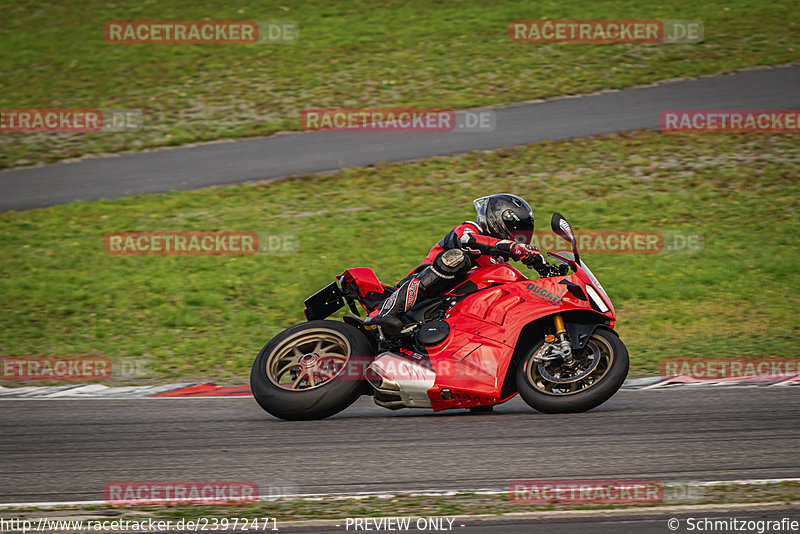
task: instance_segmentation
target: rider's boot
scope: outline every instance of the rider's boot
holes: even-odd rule
[[[408,278],[399,285],[397,290],[384,302],[378,315],[366,319],[363,323],[378,325],[387,337],[397,337],[401,332],[404,325],[400,318],[403,313],[413,307],[415,303],[442,293],[454,287],[461,279],[456,276],[468,269],[470,260],[461,249],[450,249],[437,256],[433,264],[426,267],[421,271]]]

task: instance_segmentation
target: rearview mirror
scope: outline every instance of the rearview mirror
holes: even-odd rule
[[[553,214],[551,221],[551,226],[553,231],[559,236],[570,243],[571,243],[575,262],[580,263],[580,259],[577,244],[577,240],[573,230],[568,222],[560,213],[557,212]]]
[[[562,238],[571,243],[575,243],[575,235],[571,227],[565,218],[559,213],[557,212],[553,214],[551,221],[551,226],[553,231]]]

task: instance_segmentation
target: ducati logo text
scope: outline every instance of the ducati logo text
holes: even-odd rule
[[[532,283],[531,283],[526,286],[527,289],[531,290],[532,294],[554,305],[560,304],[562,300],[562,297],[556,295]]]

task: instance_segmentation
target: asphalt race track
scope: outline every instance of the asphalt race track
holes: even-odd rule
[[[311,132],[271,136],[130,154],[0,172],[0,211],[21,210],[81,200],[93,200],[142,194],[275,179],[298,174],[329,171],[372,164],[383,161],[402,161],[434,156],[521,145],[548,139],[570,138],[645,128],[658,128],[661,111],[672,109],[790,109],[800,107],[800,65],[742,71],[732,75],[662,83],[652,86],[578,97],[558,98],[539,103],[517,104],[496,109],[496,126],[492,132],[395,133]]]
[[[339,415],[323,421],[284,422],[267,415],[250,397],[106,400],[0,400],[0,503],[102,501],[104,485],[114,481],[169,481],[204,480],[256,482],[262,494],[340,494],[418,490],[505,489],[515,479],[634,479],[670,482],[787,478],[800,478],[800,395],[791,387],[745,387],[735,386],[622,391],[604,405],[586,414],[546,415],[534,412],[517,397],[491,414],[413,410],[387,411],[365,397]],[[0,211],[27,209],[69,202],[273,179],[298,174],[518,145],[549,139],[568,138],[658,126],[661,110],[694,108],[785,109],[800,107],[800,66],[742,71],[730,76],[665,83],[647,87],[496,108],[496,129],[490,133],[293,133],[0,172]],[[662,517],[613,522],[532,524],[470,525],[456,532],[670,532]]]
[[[307,422],[281,422],[261,410],[251,398],[92,400],[7,400],[0,402],[0,503],[102,500],[104,484],[114,481],[159,480],[219,480],[256,482],[264,495],[274,486],[291,493],[343,493],[424,489],[451,490],[484,488],[505,489],[513,479],[642,479],[668,482],[800,477],[799,430],[800,397],[792,387],[728,387],[622,391],[603,406],[585,414],[545,415],[532,411],[518,397],[489,414],[471,414],[463,410],[437,413],[408,409],[392,412],[375,406],[367,396],[332,419]]]

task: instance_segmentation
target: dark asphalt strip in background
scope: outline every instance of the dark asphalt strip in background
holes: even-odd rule
[[[490,133],[376,133],[320,132],[295,133],[90,159],[76,162],[0,171],[0,211],[21,210],[82,200],[86,201],[176,190],[190,190],[213,186],[275,179],[299,174],[330,171],[384,162],[394,162],[522,145],[548,139],[572,138],[646,128],[658,128],[661,111],[672,109],[777,109],[800,108],[800,65],[773,68],[746,70],[731,75],[661,83],[657,85],[577,97],[558,98],[538,103],[519,104],[493,109],[496,114],[496,128]]]
[[[256,482],[262,495],[277,487],[301,494],[417,490],[460,490],[482,488],[506,488],[511,481],[535,479],[654,480],[673,482],[799,477],[800,397],[792,387],[760,388],[726,387],[722,388],[622,391],[598,409],[582,414],[547,415],[534,412],[518,398],[497,408],[494,414],[471,414],[463,410],[436,413],[409,409],[392,412],[378,407],[366,396],[337,416],[322,421],[284,422],[267,415],[251,398],[94,400],[6,400],[0,406],[0,503],[102,500],[104,484],[114,481],[168,481],[207,480]]]

